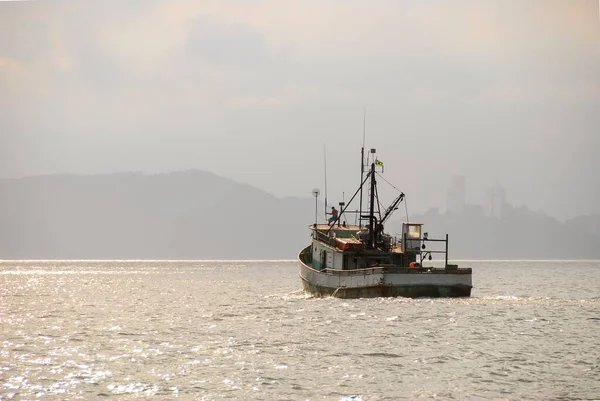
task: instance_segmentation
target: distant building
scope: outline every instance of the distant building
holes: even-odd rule
[[[461,175],[453,175],[451,181],[451,185],[447,192],[446,206],[446,210],[453,213],[461,213],[465,207],[466,201],[466,181],[465,176]]]
[[[500,218],[503,216],[505,210],[506,200],[506,192],[504,188],[498,183],[486,190],[486,214],[491,217]]]

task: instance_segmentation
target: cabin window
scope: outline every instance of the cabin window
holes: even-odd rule
[[[421,231],[421,227],[419,226],[409,226],[408,230],[408,234],[409,238],[420,238]]]

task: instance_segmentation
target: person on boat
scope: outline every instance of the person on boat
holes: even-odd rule
[[[328,225],[331,225],[331,223],[335,222],[338,216],[338,210],[333,206],[332,205],[331,212],[331,216],[328,220]]]

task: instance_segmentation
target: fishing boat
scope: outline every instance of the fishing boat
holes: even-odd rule
[[[364,145],[361,154],[361,184],[348,203],[339,202],[340,210],[333,208],[331,216],[326,223],[318,223],[317,207],[318,189],[312,191],[315,198],[315,222],[309,226],[312,233],[310,244],[299,252],[299,272],[305,293],[314,296],[330,296],[342,298],[394,297],[469,297],[472,289],[472,269],[459,267],[448,262],[448,235],[440,239],[431,238],[423,230],[423,223],[406,221],[402,223],[401,234],[394,236],[385,232],[384,225],[406,196],[401,191],[386,210],[382,210],[377,188],[379,178],[383,178],[383,163],[376,158],[376,149],[372,149],[365,160]],[[443,266],[434,266],[433,255],[443,256]],[[347,224],[346,217],[355,214],[355,224]],[[363,189],[366,194],[367,202],[363,211]],[[353,208],[353,203],[358,197],[359,205]]]

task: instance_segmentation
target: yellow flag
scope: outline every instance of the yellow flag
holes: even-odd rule
[[[383,166],[383,162],[377,159],[375,160],[375,164],[379,166]]]

